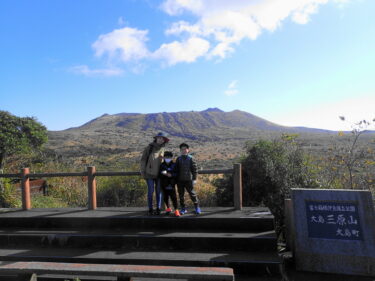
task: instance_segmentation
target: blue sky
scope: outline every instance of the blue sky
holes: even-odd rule
[[[375,78],[375,1],[370,0],[171,0],[1,0],[0,5],[0,108],[18,116],[34,116],[50,130],[60,130],[80,125],[105,113],[112,114],[127,112],[145,113],[187,111],[199,111],[211,107],[217,107],[225,111],[242,110],[282,125],[315,127],[335,130],[350,129],[350,124],[359,120],[375,118]],[[348,122],[339,121],[341,115],[346,116]]]

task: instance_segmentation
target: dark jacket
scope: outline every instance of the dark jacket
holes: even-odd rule
[[[161,182],[161,186],[164,187],[170,185],[173,187],[176,183],[176,179],[177,175],[176,170],[176,164],[172,162],[171,161],[168,165],[164,160],[160,166],[160,171],[159,175]],[[167,173],[171,173],[173,177],[169,177],[161,173],[164,171],[167,171]]]
[[[196,180],[197,178],[197,165],[195,161],[191,155],[182,155],[177,158],[176,162],[177,176],[178,181],[187,181]]]

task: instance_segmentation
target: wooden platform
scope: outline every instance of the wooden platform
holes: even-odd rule
[[[158,216],[148,216],[146,208],[99,208],[95,210],[88,210],[84,208],[58,209],[32,209],[28,211],[17,209],[0,209],[0,262],[48,262],[94,264],[120,264],[124,265],[194,267],[209,267],[232,268],[237,278],[244,276],[279,276],[280,259],[277,254],[276,241],[273,225],[273,217],[267,208],[245,208],[241,211],[223,207],[211,208],[202,208],[201,215],[195,215],[192,208],[185,216],[177,217],[163,214]]]

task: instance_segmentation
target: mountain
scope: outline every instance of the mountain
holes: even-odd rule
[[[61,131],[50,131],[48,146],[57,153],[68,157],[89,156],[98,156],[120,154],[126,158],[137,158],[144,147],[151,141],[154,134],[160,131],[167,132],[170,136],[171,141],[169,145],[175,152],[180,142],[190,142],[196,149],[196,153],[212,159],[231,158],[240,155],[246,141],[279,136],[283,133],[298,133],[325,134],[334,132],[316,129],[289,127],[281,126],[246,112],[238,110],[225,112],[217,108],[209,108],[203,111],[173,112],[169,113],[165,112],[147,114],[133,113],[105,114],[80,126]]]
[[[119,128],[136,131],[164,131],[168,133],[172,136],[177,136],[192,139],[205,139],[211,137],[215,139],[228,138],[228,130],[235,131],[243,131],[248,132],[253,130],[270,131],[317,132],[323,132],[324,130],[306,128],[302,127],[289,127],[281,126],[246,112],[236,110],[229,112],[225,112],[217,108],[210,108],[203,111],[178,112],[168,113],[167,112],[146,114],[132,113],[123,113],[112,115],[105,114],[79,127],[68,129],[72,131],[92,130],[101,131],[105,129],[117,130]]]

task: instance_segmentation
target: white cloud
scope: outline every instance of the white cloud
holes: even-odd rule
[[[158,59],[162,59],[166,61],[168,65],[174,65],[181,62],[185,62],[190,63],[196,61],[197,58],[207,53],[210,45],[208,41],[197,37],[192,37],[185,41],[181,42],[175,41],[171,43],[167,44],[163,44],[160,48],[153,53],[153,58]]]
[[[265,0],[261,1],[227,0],[166,0],[161,6],[164,11],[170,15],[175,16],[187,12],[193,13],[197,17],[197,21],[193,23],[189,23],[185,21],[180,21],[173,24],[165,33],[175,35],[186,33],[192,36],[200,36],[205,39],[214,38],[211,42],[212,48],[207,55],[209,57],[216,57],[225,58],[228,54],[234,51],[233,45],[238,44],[244,39],[256,40],[263,30],[273,31],[280,27],[283,21],[289,18],[296,23],[301,24],[305,24],[309,22],[311,15],[318,11],[319,6],[332,1],[338,5],[348,2],[348,0]]]
[[[167,0],[162,3],[161,7],[167,14],[175,16],[181,14],[186,10],[190,11],[194,13],[199,13],[200,10],[204,7],[202,1],[200,0]]]
[[[340,130],[347,131],[352,129],[352,125],[362,120],[372,121],[375,117],[375,94],[373,95],[368,95],[355,98],[348,98],[335,102],[322,104],[312,107],[307,107],[302,110],[291,112],[285,115],[274,118],[272,121],[278,124],[289,126],[300,126],[333,130]],[[345,123],[338,117],[343,115],[345,118]],[[371,126],[373,128],[368,128],[374,130],[375,126]]]
[[[339,7],[339,8],[343,9],[344,8],[354,0],[333,0],[333,2],[337,4]],[[359,0],[357,1],[361,1],[363,0]]]
[[[287,18],[298,24],[305,24],[309,22],[313,14],[318,12],[320,6],[332,2],[340,7],[352,0],[256,0],[252,1],[238,0],[165,0],[160,7],[166,14],[177,18],[165,31],[165,35],[177,37],[167,42],[163,43],[153,51],[148,49],[147,44],[149,31],[128,27],[124,27],[102,35],[92,44],[96,56],[100,58],[105,57],[111,65],[132,64],[142,64],[143,61],[160,60],[170,66],[180,63],[191,63],[202,57],[209,59],[219,58],[224,59],[234,52],[236,46],[244,40],[255,40],[265,31],[273,32],[278,29]],[[178,16],[186,12],[195,16],[190,22],[178,20]],[[120,26],[127,24],[121,16],[117,21]],[[82,69],[81,73],[95,71],[88,69]],[[233,89],[230,94],[236,94]]]
[[[182,33],[185,32],[192,35],[202,35],[202,28],[198,25],[192,25],[188,22],[184,21],[180,21],[173,23],[169,29],[167,29],[165,33],[168,35],[177,35]]]
[[[229,89],[232,89],[237,87],[238,81],[239,80],[233,80],[228,86]]]
[[[78,65],[80,66],[75,66],[70,68],[70,71],[74,73],[79,74],[86,76],[118,76],[122,74],[124,72],[120,69],[115,68],[99,69],[91,69],[86,65]]]
[[[118,21],[118,25],[121,26],[127,25],[126,24],[126,22],[122,16],[120,17],[119,17]]]
[[[229,96],[233,96],[237,94],[239,93],[237,92],[239,92],[237,88],[238,80],[235,80],[231,81],[224,93],[225,95]]]
[[[139,30],[135,28],[125,27],[124,28],[118,29],[106,34],[100,35],[98,39],[92,45],[93,48],[97,57],[101,57],[107,55],[110,60],[119,60],[123,62],[136,61],[146,58],[150,55],[145,43],[149,39],[147,38],[148,30]]]
[[[217,56],[221,58],[224,58],[228,56],[229,54],[234,52],[235,51],[233,47],[230,46],[230,43],[226,42],[222,42],[218,44],[217,44],[207,57],[211,58]]]

